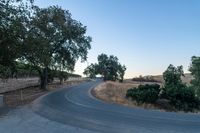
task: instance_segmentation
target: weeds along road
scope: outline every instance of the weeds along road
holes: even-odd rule
[[[118,133],[200,133],[200,115],[198,114],[172,113],[168,112],[154,111],[139,109],[130,108],[114,104],[109,104],[99,100],[95,98],[90,94],[90,90],[102,81],[94,81],[92,82],[84,83],[80,85],[72,87],[69,89],[63,89],[49,94],[45,96],[40,98],[33,103],[32,108],[35,113],[52,121],[55,121],[63,124],[81,128],[86,129],[93,132]]]

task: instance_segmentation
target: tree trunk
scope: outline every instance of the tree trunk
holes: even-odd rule
[[[60,84],[63,84],[63,78],[60,78]]]
[[[47,83],[48,75],[47,67],[45,67],[42,71],[40,77],[40,88],[44,90],[46,90]]]

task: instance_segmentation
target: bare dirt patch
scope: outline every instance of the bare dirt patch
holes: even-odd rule
[[[125,106],[141,108],[150,109],[156,109],[168,111],[174,111],[174,110],[168,103],[168,101],[164,100],[160,100],[155,104],[145,104],[147,103],[141,104],[137,104],[137,102],[126,98],[126,94],[127,90],[131,88],[136,87],[140,84],[145,84],[147,83],[142,83],[134,82],[136,83],[131,82],[127,83],[122,83],[112,82],[108,81],[101,84],[92,90],[92,94],[96,97],[102,100],[107,102],[112,103],[120,104]]]

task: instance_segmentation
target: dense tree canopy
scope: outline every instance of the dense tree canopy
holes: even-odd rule
[[[28,22],[30,15],[30,11],[27,11],[30,9],[32,2],[28,1],[25,3],[19,0],[1,0],[0,3],[0,48],[0,68],[1,78],[9,77],[15,70],[16,63],[15,62],[16,59],[20,58],[20,57],[22,53],[22,49],[24,38],[26,34],[27,29],[26,26]]]
[[[75,63],[80,56],[83,62],[87,59],[87,52],[90,48],[91,37],[85,35],[86,33],[86,27],[79,22],[71,18],[69,11],[64,10],[57,6],[52,6],[48,8],[41,9],[37,7],[35,9],[36,11],[32,18],[31,22],[30,20],[29,33],[25,41],[25,47],[26,51],[24,55],[24,58],[26,62],[30,63],[35,66],[40,66],[42,70],[38,70],[41,74],[41,78],[44,83],[41,85],[45,85],[47,81],[47,68],[55,68],[61,71],[67,70],[68,71],[73,71]],[[61,74],[61,80],[62,78],[62,72]]]
[[[167,98],[174,107],[179,110],[189,111],[193,111],[195,109],[199,109],[199,99],[196,97],[195,92],[192,88],[187,86],[187,85],[182,82],[181,77],[182,76],[184,76],[183,67],[181,66],[175,67],[172,65],[171,64],[163,74],[163,77],[165,81],[163,90],[162,95],[162,97]]]
[[[193,56],[191,60],[192,60],[191,66],[190,66],[189,70],[194,78],[191,82],[192,86],[195,90],[195,91],[199,98],[200,96],[200,57]]]
[[[97,64],[92,64],[90,65],[85,69],[83,73],[85,74],[83,75],[87,75],[89,78],[93,78],[92,79],[96,77],[97,71],[97,66],[98,68]]]
[[[114,81],[118,80],[122,82],[123,82],[124,75],[126,70],[126,68],[123,64],[123,67],[119,62],[117,57],[112,55],[108,56],[106,54],[102,54],[98,56],[98,63],[96,64],[92,64],[85,69],[84,74],[90,77],[94,77],[98,74],[102,75],[105,81],[106,80],[110,80]]]
[[[41,83],[41,88],[45,89],[48,77],[48,70],[55,69],[61,71],[61,75],[63,75],[62,72],[66,71],[70,72],[74,70],[74,66],[76,62],[80,57],[83,62],[87,59],[87,54],[90,47],[91,37],[87,36],[86,33],[87,28],[78,21],[73,19],[69,11],[65,10],[60,7],[56,6],[51,6],[47,8],[40,8],[32,4],[32,0],[27,2],[23,0],[4,0],[0,2],[0,47],[1,45],[0,54],[0,64],[1,68],[10,66],[14,67],[16,61],[20,61],[26,64],[29,64],[36,69],[40,73]]]
[[[182,66],[178,66],[177,68],[170,64],[166,71],[163,73],[163,77],[165,81],[165,86],[176,86],[180,84],[182,84],[181,76],[184,76],[183,68]]]
[[[164,86],[163,90],[164,90],[163,94],[164,94],[166,98],[168,98],[172,95],[173,95],[172,93],[179,90],[180,89],[186,86],[182,83],[181,76],[184,76],[183,67],[181,66],[176,67],[170,64],[166,71],[163,74],[163,78],[165,82],[164,81]]]

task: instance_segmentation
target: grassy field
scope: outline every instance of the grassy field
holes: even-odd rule
[[[92,94],[96,97],[104,101],[111,103],[121,104],[122,105],[132,107],[139,107],[149,109],[154,109],[159,108],[151,104],[147,104],[137,105],[137,103],[131,100],[126,98],[126,91],[131,88],[134,87],[136,87],[140,84],[138,83],[120,83],[108,81],[101,84],[94,89],[93,88]]]
[[[125,83],[111,82],[112,81],[105,82],[101,84],[94,89],[92,90],[93,95],[102,100],[107,102],[112,103],[120,104],[126,106],[143,108],[150,109],[157,109],[167,111],[177,111],[172,107],[171,107],[167,101],[163,100],[157,101],[156,104],[144,104],[138,105],[136,102],[126,98],[126,94],[127,90],[131,88],[136,87],[141,84],[143,85],[146,84],[153,84],[156,82],[140,82],[132,81],[131,79],[127,79],[123,82]],[[182,77],[183,82],[189,84],[192,78],[193,77],[189,74],[185,74],[185,77]],[[160,85],[162,86],[164,82],[163,77],[160,75],[156,76],[153,76],[155,80],[157,80]]]
[[[186,73],[184,77],[182,77],[182,81],[185,83],[189,84],[190,82],[193,78],[191,74],[187,73]],[[155,80],[161,83],[164,83],[164,80],[162,75],[155,75],[157,76],[152,76],[154,80]],[[133,79],[127,79],[126,78],[125,83],[135,83],[131,80]],[[143,81],[142,84],[145,84]],[[139,83],[141,83],[140,81]]]
[[[187,73],[186,75],[185,73],[185,77],[182,77],[182,81],[185,83],[189,84],[192,79],[193,79],[192,75]],[[163,83],[164,82],[163,77],[162,75],[157,75],[159,76],[153,76],[155,80],[161,81]]]

